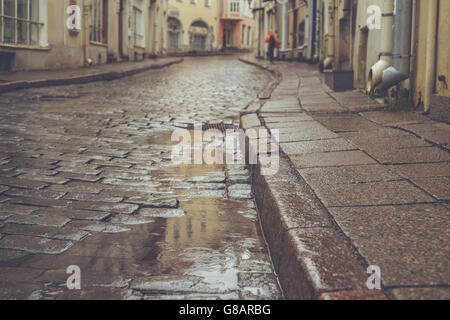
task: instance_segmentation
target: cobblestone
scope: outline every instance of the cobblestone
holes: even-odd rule
[[[76,85],[29,89],[0,95],[0,203],[0,234],[0,258],[16,264],[9,272],[18,274],[28,268],[48,269],[42,276],[25,279],[22,284],[1,277],[0,298],[28,297],[42,299],[63,297],[78,298],[94,297],[99,298],[115,297],[144,299],[159,298],[195,298],[206,292],[208,297],[258,298],[279,298],[280,291],[256,223],[257,217],[251,194],[249,173],[245,166],[174,166],[171,161],[172,143],[170,138],[172,130],[196,123],[222,120],[226,123],[236,124],[239,114],[256,96],[267,83],[269,77],[258,69],[242,64],[232,57],[187,59],[184,63],[118,80],[85,85]],[[67,265],[80,264],[84,280],[82,292],[67,292],[65,286]],[[228,185],[245,184],[245,190],[235,190],[245,201],[232,201],[227,193]],[[241,274],[250,266],[265,265],[252,282]],[[194,278],[197,283],[185,292],[178,292],[176,287],[181,276],[185,284]],[[173,286],[165,295],[148,291],[161,286]],[[21,259],[26,253],[31,259]],[[110,285],[114,290],[102,290]]]

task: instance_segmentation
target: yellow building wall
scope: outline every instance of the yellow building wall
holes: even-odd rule
[[[436,87],[437,93],[441,95],[450,96],[449,84],[450,82],[450,60],[449,56],[450,50],[450,19],[447,17],[450,12],[450,0],[440,0],[439,16],[438,21],[439,21],[438,32],[437,62],[437,77],[444,77],[446,81],[441,81],[437,80],[437,84]]]
[[[450,79],[450,63],[448,55],[450,48],[449,36],[450,30],[450,23],[447,15],[450,10],[450,1],[444,0],[440,2],[438,24],[437,28],[438,32],[436,59],[436,91],[438,95],[450,96],[450,92],[448,86]],[[414,77],[413,88],[413,101],[415,105],[419,105],[423,103],[425,88],[426,60],[427,40],[428,10],[428,0],[420,0],[418,6],[418,23],[416,48],[415,53],[416,53],[415,62],[413,66]],[[438,81],[440,77],[445,79],[445,81]]]
[[[183,29],[183,44],[187,49],[190,45],[189,40],[189,28],[193,22],[200,19],[206,23],[209,27],[213,34],[214,38],[212,42],[213,49],[217,48],[218,44],[219,34],[219,24],[218,13],[217,0],[211,0],[211,7],[204,7],[204,0],[197,0],[197,4],[192,4],[190,0],[183,0],[183,2],[179,2],[175,0],[169,0],[169,11],[175,10],[179,11],[179,15],[177,18],[181,21]]]

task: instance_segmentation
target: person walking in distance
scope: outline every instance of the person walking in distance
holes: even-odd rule
[[[265,40],[265,41],[268,45],[268,53],[270,62],[273,64],[274,56],[274,49],[279,47],[279,41],[275,34],[274,34],[272,30],[269,30],[269,33]]]

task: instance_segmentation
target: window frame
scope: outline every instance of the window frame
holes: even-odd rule
[[[91,5],[90,14],[89,35],[89,39],[91,43],[105,45],[108,43],[108,0],[92,0]],[[97,9],[96,13],[94,16],[94,10]]]
[[[22,0],[26,2],[26,18],[19,17],[19,0],[14,0],[14,16],[7,16],[4,14],[5,8],[5,0],[0,0],[0,46],[29,47],[34,47],[39,48],[41,41],[41,30],[44,24],[41,20],[40,4],[39,0]],[[5,42],[5,32],[6,20],[12,21],[14,26],[14,40],[10,42]],[[23,42],[19,41],[21,36],[19,26],[21,23],[25,24],[26,35],[25,36],[26,40]],[[33,19],[32,4],[34,1],[37,5],[33,7],[36,11],[37,16],[37,20]],[[34,40],[32,30],[33,26],[36,26],[36,37]]]

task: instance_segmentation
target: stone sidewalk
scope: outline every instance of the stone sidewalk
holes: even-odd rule
[[[274,176],[261,176],[259,165],[253,171],[254,187],[263,227],[286,298],[295,299],[450,299],[450,269],[448,263],[450,256],[449,212],[450,188],[450,127],[448,123],[435,121],[417,112],[393,112],[358,91],[333,92],[324,83],[316,67],[297,63],[278,62],[272,67],[262,60],[256,60],[246,57],[243,62],[257,64],[276,75],[278,86],[269,96],[252,105],[240,123],[246,129],[262,125],[271,130],[280,129],[280,172]],[[366,268],[372,264],[381,268],[382,290],[368,291],[366,285],[367,277]],[[251,112],[257,110],[258,120]]]
[[[182,62],[183,58],[159,58],[157,59],[144,60],[139,62],[127,62],[99,65],[69,69],[48,70],[34,71],[8,72],[0,73],[0,93],[12,91],[21,89],[61,85],[81,84],[86,83],[108,80],[114,80],[146,71],[152,69],[157,69],[169,66],[173,64]]]

